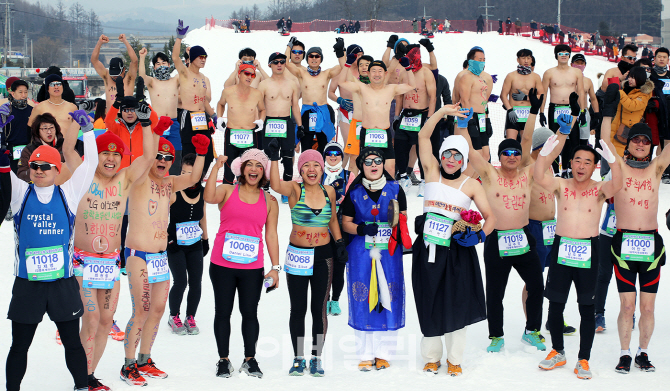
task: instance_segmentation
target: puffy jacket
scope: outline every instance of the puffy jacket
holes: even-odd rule
[[[654,88],[654,83],[648,79],[642,87],[634,89],[627,94],[622,90],[620,90],[620,99],[616,114],[612,121],[612,131],[611,136],[612,142],[615,146],[620,156],[622,156],[626,145],[619,142],[614,137],[621,123],[630,128],[641,121],[647,107],[648,102],[652,95]]]
[[[118,116],[118,109],[112,106],[108,111],[105,119],[105,123],[109,131],[120,137],[125,144],[129,149],[129,155],[123,154],[120,168],[128,167],[135,159],[143,154],[143,138],[142,129],[139,123],[139,121],[135,124],[132,132],[127,128],[125,124]],[[158,118],[154,111],[152,110],[150,118],[152,128],[156,126]]]

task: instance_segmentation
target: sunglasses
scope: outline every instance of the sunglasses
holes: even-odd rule
[[[448,150],[444,152],[442,156],[446,159],[448,159],[452,157],[453,156],[455,160],[462,160],[463,156],[462,154],[458,152],[452,153],[452,152]]]
[[[62,82],[51,82],[49,85],[49,87],[58,87],[62,86]]]
[[[382,165],[383,161],[382,158],[378,157],[377,158],[371,159],[366,159],[365,158],[364,163],[366,166],[370,166],[374,163],[376,165]]]
[[[321,58],[321,56],[317,54],[311,54],[307,57],[309,58],[316,59]]]
[[[556,55],[561,56],[570,56],[570,53],[568,52],[560,52]]]
[[[651,143],[651,142],[647,137],[641,136],[637,136],[631,139],[631,141],[632,143],[645,145],[650,145]]]
[[[47,171],[51,170],[52,167],[56,167],[54,166],[56,165],[48,163],[40,164],[34,162],[30,162],[29,165],[31,169],[35,170],[39,169],[43,171]]]
[[[174,156],[170,155],[166,155],[159,153],[156,156],[156,160],[163,160],[167,162],[169,162],[173,160],[174,158]]]
[[[514,149],[506,149],[501,152],[501,155],[508,157],[512,157],[511,156],[517,157],[522,155],[521,151]]]
[[[274,60],[270,63],[274,65],[282,64],[282,65],[286,63],[286,61],[284,60]]]
[[[247,76],[249,76],[253,78],[257,77],[256,76],[256,74],[252,72],[247,71],[243,71],[242,73]]]
[[[201,55],[196,58],[198,58],[202,60],[206,60],[207,59],[207,55]]]
[[[136,110],[133,108],[125,108],[121,110],[123,113],[134,113]]]
[[[305,51],[303,50],[292,50],[290,51],[294,54],[301,55],[305,53]]]
[[[324,155],[333,157],[338,156],[342,156],[342,152],[337,150],[331,150],[324,153],[326,154]]]
[[[637,57],[633,56],[623,56],[621,57],[632,61],[633,61],[633,62],[637,60]]]

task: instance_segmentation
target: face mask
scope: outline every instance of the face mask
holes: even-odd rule
[[[531,67],[524,66],[520,65],[518,65],[517,68],[517,72],[522,75],[527,75],[531,73],[532,72]]]
[[[585,65],[574,64],[570,65],[574,68],[575,68],[579,69],[583,74],[585,67]]]
[[[11,102],[12,106],[18,109],[23,109],[27,107],[28,106],[27,99],[23,99],[19,100],[14,99],[11,94],[8,96],[8,100]]]
[[[650,70],[646,70],[647,79],[649,79],[651,75],[651,71]]]
[[[654,66],[654,71],[658,74],[664,74],[667,70],[667,68],[666,67],[662,67],[657,65]]]
[[[154,77],[158,80],[162,81],[169,80],[170,76],[170,67],[166,66],[161,66],[159,67],[154,69],[153,74],[154,72]]]
[[[483,62],[472,60],[468,60],[468,70],[474,74],[478,76],[479,76],[484,69],[485,65],[485,62]]]

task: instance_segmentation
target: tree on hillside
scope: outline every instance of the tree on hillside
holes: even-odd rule
[[[33,44],[33,62],[36,67],[46,68],[52,65],[62,66],[67,63],[65,52],[61,46],[55,41],[47,37],[41,37]]]
[[[145,71],[149,76],[151,73],[151,58],[153,57],[153,53],[151,53],[151,44],[147,44],[146,47],[148,53],[145,59],[145,64],[139,64],[139,66],[145,66]],[[133,49],[139,60],[139,51],[143,46],[137,38],[131,36],[127,37],[128,41]],[[127,50],[123,54],[123,58],[125,66],[130,66],[131,61],[130,56]]]

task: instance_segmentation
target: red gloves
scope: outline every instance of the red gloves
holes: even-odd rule
[[[407,224],[407,218],[404,214],[400,213],[399,216],[399,221],[397,226],[393,228],[391,236],[389,240],[388,249],[390,255],[393,256],[395,252],[397,246],[398,240],[398,236],[400,236],[402,241],[402,245],[407,249],[411,248],[412,246],[411,238],[408,231]]]
[[[165,133],[164,132],[172,126],[173,122],[168,116],[161,116],[157,124],[153,129],[153,132],[158,135],[161,136]]]
[[[208,151],[208,148],[210,143],[210,139],[206,136],[202,134],[195,134],[197,135],[193,136],[191,141],[195,148],[197,154],[200,155],[206,155]]]

